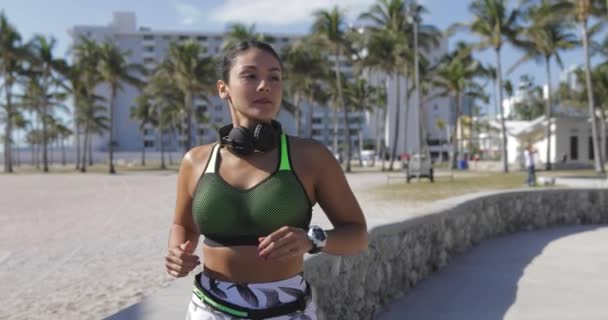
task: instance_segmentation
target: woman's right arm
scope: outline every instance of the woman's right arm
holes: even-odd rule
[[[168,254],[166,257],[166,268],[168,273],[175,277],[184,277],[200,263],[199,257],[194,254],[200,234],[192,218],[192,194],[190,186],[194,172],[192,150],[185,154],[180,166],[177,181],[177,193],[175,210],[172,224],[170,230],[168,245]]]

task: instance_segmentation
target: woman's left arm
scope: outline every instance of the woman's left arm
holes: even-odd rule
[[[322,252],[335,255],[355,255],[366,249],[368,242],[367,225],[361,209],[353,193],[339,164],[326,147],[318,143],[310,143],[305,147],[306,161],[309,167],[306,171],[307,176],[312,176],[312,182],[316,201],[326,213],[334,228],[326,231],[327,237]],[[299,256],[300,257],[312,248],[312,244],[307,235],[307,230],[294,227],[284,226],[272,233],[259,239],[260,243],[258,247],[260,257],[267,259],[287,259]]]
[[[330,220],[334,228],[331,230],[327,230],[327,238],[325,246],[321,251],[328,254],[339,255],[352,255],[360,253],[367,248],[368,240],[367,225],[362,211],[347,181],[344,173],[338,162],[326,147],[317,143],[315,150],[316,159],[315,163],[316,169],[314,188],[317,201]]]

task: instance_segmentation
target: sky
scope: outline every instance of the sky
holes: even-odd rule
[[[10,21],[19,31],[26,40],[35,34],[52,35],[59,41],[55,54],[59,56],[67,56],[69,46],[71,42],[67,30],[76,25],[108,25],[112,19],[112,13],[116,11],[130,11],[136,13],[137,25],[148,27],[154,30],[191,31],[224,31],[231,22],[255,23],[257,31],[268,32],[304,34],[309,32],[312,24],[312,13],[319,8],[330,8],[337,4],[346,9],[349,23],[356,23],[358,14],[370,8],[375,0],[228,0],[222,1],[198,0],[164,0],[106,0],[102,1],[84,0],[0,0],[0,11],[4,11]],[[434,25],[443,30],[454,23],[472,21],[472,16],[468,11],[469,1],[461,0],[419,0],[420,4],[424,5],[429,12],[422,17],[423,23]],[[537,84],[546,84],[545,65],[529,62],[521,65],[508,76],[505,71],[521,57],[522,53],[506,45],[502,53],[503,69],[506,78],[510,78],[515,85],[522,74],[531,75]],[[582,49],[561,53],[565,67],[583,63]],[[454,47],[458,40],[474,41],[478,38],[465,32],[461,32],[450,38],[450,48]],[[493,51],[487,50],[475,54],[482,62],[495,64],[496,59]],[[559,68],[555,62],[552,65],[552,87],[556,86],[560,73]],[[487,111],[492,114],[495,108],[491,106]]]

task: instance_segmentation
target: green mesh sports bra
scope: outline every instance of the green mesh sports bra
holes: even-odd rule
[[[192,212],[194,220],[201,234],[205,236],[206,243],[210,240],[223,246],[246,245],[255,245],[259,244],[258,237],[266,236],[283,226],[289,226],[307,229],[310,223],[312,212],[312,205],[301,182],[292,169],[289,157],[289,146],[286,134],[281,134],[278,165],[274,173],[250,189],[244,190],[235,188],[226,182],[219,174],[218,155],[221,147],[217,143],[213,148],[210,157],[203,174],[197,183],[192,202]]]

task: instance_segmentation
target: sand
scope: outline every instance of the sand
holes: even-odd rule
[[[120,173],[114,176],[100,174],[0,175],[0,285],[0,319],[101,319],[111,315],[170,284],[172,280],[164,271],[164,259],[175,200],[176,173],[147,172],[143,173]],[[349,175],[349,181],[366,213],[389,215],[397,206],[403,210],[404,203],[381,203],[366,196],[366,189],[385,182],[385,173],[362,174]],[[330,224],[316,205],[313,222],[322,225]]]

